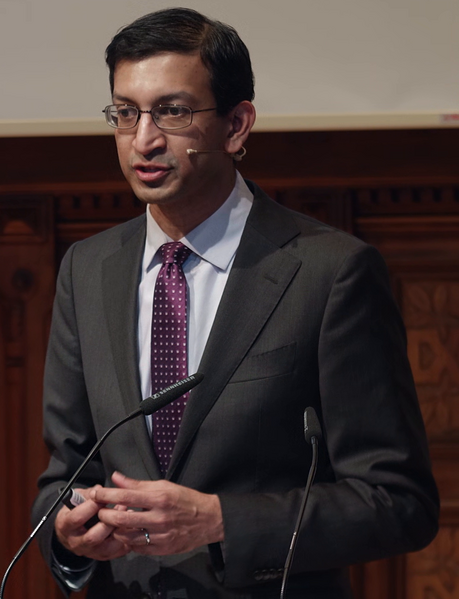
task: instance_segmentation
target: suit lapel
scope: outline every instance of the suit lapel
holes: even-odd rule
[[[102,267],[102,285],[104,306],[115,368],[123,402],[127,414],[136,409],[142,399],[141,395],[138,368],[137,328],[138,324],[138,287],[145,240],[145,221],[139,220],[139,227],[122,241],[121,247],[104,261]],[[140,417],[130,423],[138,449],[147,471],[151,478],[160,478],[159,469],[153,455],[151,443],[144,419]]]
[[[199,368],[206,378],[191,392],[183,418],[167,477],[173,478],[179,462],[202,422],[252,345],[281,298],[300,265],[300,260],[280,248],[299,233],[297,225],[289,215],[257,188],[253,205],[241,241]]]

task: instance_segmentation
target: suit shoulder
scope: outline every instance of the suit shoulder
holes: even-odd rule
[[[272,199],[254,183],[247,182],[254,194],[253,218],[250,219],[254,226],[263,232],[281,247],[309,251],[326,251],[328,255],[335,253],[339,255],[360,250],[370,246],[351,234],[324,223],[312,217],[283,206]]]
[[[326,246],[330,252],[335,248],[339,250],[353,251],[369,247],[368,244],[350,233],[327,224],[307,215],[288,209],[284,208],[296,223],[300,231],[300,236],[307,239],[315,245]]]
[[[304,268],[310,272],[319,272],[322,277],[334,280],[338,273],[357,269],[362,272],[367,271],[384,272],[387,277],[387,268],[384,260],[377,248],[365,242],[349,233],[320,222],[313,218],[290,210],[289,215],[295,222],[299,230],[298,236],[290,241],[284,248],[284,250],[300,259]]]
[[[140,216],[105,230],[83,240],[77,241],[68,251],[75,256],[88,256],[95,255],[99,258],[103,258],[112,253],[118,249],[136,235],[141,234],[145,231],[146,223],[145,215]]]

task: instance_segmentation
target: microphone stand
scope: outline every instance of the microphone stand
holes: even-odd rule
[[[294,531],[291,541],[289,551],[285,563],[281,589],[280,595],[280,599],[284,599],[286,590],[287,582],[296,548],[299,531],[304,514],[311,487],[317,470],[318,454],[318,439],[316,436],[312,436],[310,440],[312,447],[312,461],[300,509]]]

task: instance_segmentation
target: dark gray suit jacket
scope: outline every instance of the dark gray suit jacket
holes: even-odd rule
[[[425,434],[406,354],[404,328],[390,292],[385,265],[376,250],[351,236],[277,205],[251,183],[255,198],[199,369],[206,378],[190,395],[167,477],[172,481],[220,496],[226,528],[221,564],[217,548],[211,547],[212,566],[196,566],[210,557],[206,552],[164,560],[164,577],[176,569],[180,591],[170,597],[275,597],[312,455],[303,434],[304,407],[314,406],[324,431],[319,465],[298,544],[289,596],[342,598],[348,595],[340,569],[348,565],[423,548],[437,531],[438,499],[431,473]],[[64,258],[59,276],[45,376],[45,438],[51,452],[50,466],[40,479],[40,494],[33,509],[37,521],[93,444],[113,424],[138,406],[141,399],[137,361],[137,291],[145,238],[145,220],[143,216],[74,245]],[[144,422],[140,417],[117,431],[82,477],[81,485],[107,484],[114,469],[139,480],[161,477]],[[95,597],[153,596],[159,569],[157,560],[133,556],[98,565],[92,583]],[[52,521],[41,538],[42,552],[50,563]]]

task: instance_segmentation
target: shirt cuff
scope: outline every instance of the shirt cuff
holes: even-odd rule
[[[54,575],[70,590],[74,592],[81,591],[91,578],[97,566],[97,562],[89,558],[77,556],[68,550],[59,543],[54,536],[53,540],[51,569]]]

